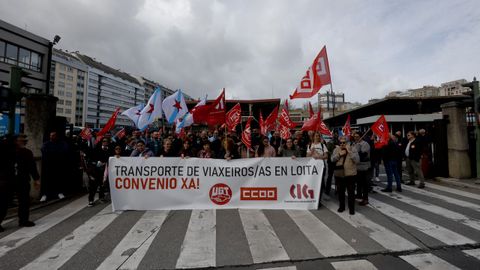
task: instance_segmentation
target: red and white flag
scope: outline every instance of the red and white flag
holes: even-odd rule
[[[260,109],[259,114],[259,120],[260,134],[263,134],[261,135],[266,136],[267,131],[264,122],[262,111]]]
[[[227,112],[226,117],[226,125],[229,131],[235,131],[236,126],[241,122],[241,107],[239,103],[237,103],[232,109]]]
[[[119,138],[117,139],[122,139],[124,136],[125,138],[126,132],[125,128],[123,128],[119,130],[115,135],[115,137]]]
[[[288,126],[280,125],[280,137],[284,140],[286,140],[290,138],[291,136],[290,128],[286,127]]]
[[[330,136],[333,136],[332,132],[330,131],[324,122],[320,119],[318,127],[318,131],[322,134]]]
[[[89,140],[92,138],[92,133],[90,128],[86,127],[84,128],[83,128],[79,135],[81,138],[88,141]]]
[[[289,115],[288,108],[288,103],[286,99],[285,104],[284,108],[283,106],[279,119],[279,122],[281,126],[284,126],[288,128],[289,129],[294,128],[296,125],[291,119]]]
[[[249,117],[246,124],[244,131],[242,133],[241,140],[247,148],[247,149],[251,149],[251,126],[250,128],[251,121],[253,117],[251,116],[249,116]]]
[[[349,137],[351,134],[350,116],[351,115],[348,115],[347,118],[346,122],[342,128],[343,137],[344,136],[345,136]]]
[[[208,104],[199,106],[192,112],[194,123],[201,123],[206,124],[211,126],[216,125],[221,125],[225,123],[225,109],[226,105],[225,100],[225,88],[222,92],[212,104]]]
[[[301,98],[310,98],[316,94],[317,94],[320,88],[328,84],[331,84],[331,80],[328,59],[325,45],[320,52],[314,60],[312,65],[308,69],[305,76],[302,79],[299,86],[297,87],[292,95],[290,95],[290,99]]]
[[[373,133],[378,136],[378,141],[375,142],[375,148],[380,148],[388,144],[390,133],[389,128],[384,115],[381,115],[379,119],[373,124],[371,128]]]

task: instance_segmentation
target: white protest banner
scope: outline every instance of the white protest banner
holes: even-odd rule
[[[153,157],[146,159],[142,157],[111,157],[109,163],[109,179],[113,210],[167,210],[190,209],[222,209],[235,208],[258,209],[317,209],[318,201],[324,164],[322,160],[316,160],[312,158],[258,158],[229,160],[188,158],[186,159],[165,157],[161,158]]]

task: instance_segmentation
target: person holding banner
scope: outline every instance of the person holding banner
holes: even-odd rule
[[[266,137],[265,136],[262,140],[262,142],[259,146],[258,148],[255,156],[258,157],[274,157],[276,156],[276,152],[274,147],[270,145],[270,142],[268,138]]]
[[[322,176],[322,184],[321,187],[319,200],[321,200],[322,192],[324,190],[322,190],[325,186],[325,181],[323,181],[326,178],[327,174],[327,165],[326,161],[328,157],[328,149],[320,133],[318,132],[314,132],[312,136],[312,141],[307,147],[306,157],[313,157],[314,159],[318,159],[322,160],[324,164]]]
[[[207,139],[207,141],[204,141],[202,146],[202,150],[199,151],[198,156],[200,158],[213,158],[215,156],[213,151],[212,151],[210,147],[210,143]]]
[[[150,149],[145,147],[145,142],[142,140],[138,140],[136,144],[136,146],[135,150],[133,150],[130,156],[133,157],[144,157],[146,158],[154,156],[154,154]]]
[[[293,142],[292,138],[288,138],[285,144],[285,145],[280,147],[278,152],[278,156],[283,157],[291,157],[294,159],[301,156],[301,154],[298,148],[293,143]]]
[[[161,152],[160,153],[160,157],[177,157],[177,156],[173,148],[173,143],[171,139],[168,138],[164,140],[163,144],[163,148]]]
[[[222,140],[222,146],[220,150],[217,154],[217,159],[223,159],[227,160],[236,159],[240,158],[240,156],[234,142],[231,138],[226,137],[226,138]]]
[[[355,208],[355,183],[357,172],[357,165],[360,161],[360,158],[355,148],[348,145],[345,135],[339,139],[339,146],[335,148],[332,154],[331,159],[335,164],[335,168],[334,173],[338,193],[339,203],[339,208],[337,211],[341,213],[345,210],[345,190],[347,190],[348,198],[348,204],[350,216],[355,214],[354,206]]]

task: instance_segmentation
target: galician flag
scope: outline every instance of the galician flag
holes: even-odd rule
[[[188,109],[183,95],[180,89],[173,94],[165,98],[165,99],[162,104],[162,107],[166,118],[169,124],[174,123],[176,119],[181,118],[188,112]]]
[[[138,105],[133,107],[121,113],[121,115],[127,116],[128,118],[132,120],[137,128],[138,128],[138,121],[140,117],[142,109],[144,108],[144,104],[140,104]]]
[[[141,110],[137,126],[139,129],[143,130],[148,127],[148,125],[152,123],[158,118],[162,118],[162,107],[161,92],[159,88],[157,87],[145,107]]]
[[[197,103],[195,107],[190,110],[182,119],[178,118],[176,121],[176,133],[179,134],[183,128],[190,126],[194,123],[193,116],[193,114],[197,108],[197,107],[205,105],[207,100],[207,96],[206,94],[205,98],[200,100],[199,103]]]

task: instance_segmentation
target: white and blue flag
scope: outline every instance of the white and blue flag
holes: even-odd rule
[[[169,124],[174,123],[176,119],[181,118],[188,112],[188,109],[186,105],[184,97],[180,89],[170,96],[166,97],[162,104],[163,112],[164,110],[166,120],[167,120]]]

